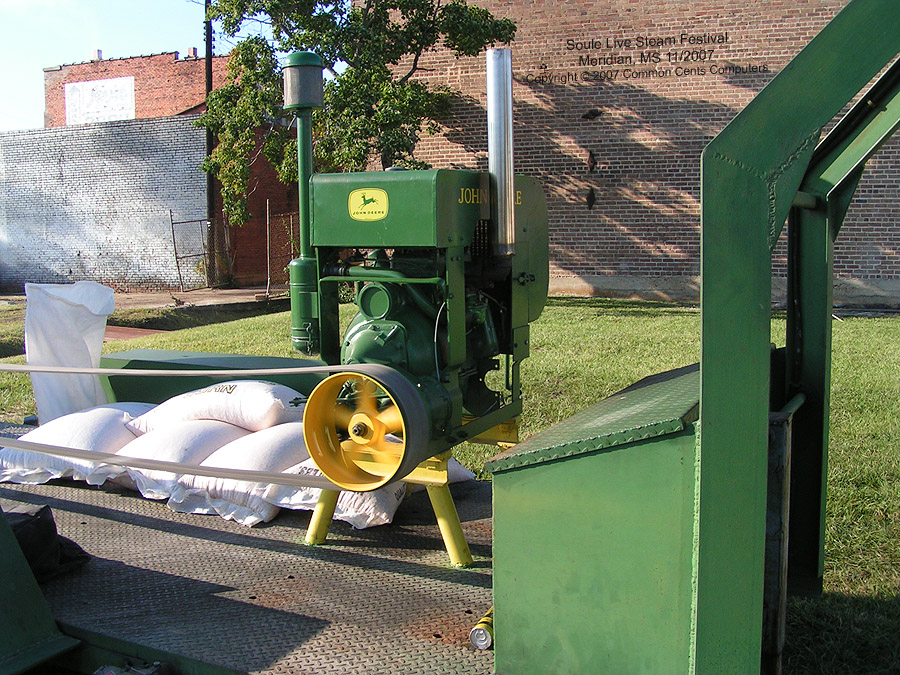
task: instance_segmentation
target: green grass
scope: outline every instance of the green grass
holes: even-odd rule
[[[900,318],[850,318],[833,324],[833,364],[825,554],[824,596],[812,599],[789,598],[786,673],[900,673]]]
[[[850,318],[834,324],[832,407],[826,535],[825,593],[821,598],[789,600],[785,673],[900,673],[900,402],[900,317],[896,318]],[[524,409],[521,432],[524,438],[542,430],[647,375],[699,360],[700,312],[694,307],[597,299],[554,298],[531,330],[532,355],[522,366]],[[289,356],[289,315],[285,312],[191,328],[125,342],[107,343],[105,352],[143,347]],[[0,419],[17,421],[34,409],[26,376],[1,375],[0,380]],[[496,447],[464,444],[455,451],[460,460],[475,471],[497,451]],[[784,319],[779,316],[772,321],[772,341],[783,345]],[[4,362],[23,362],[23,357],[2,358]],[[352,308],[345,305],[342,309],[345,322]]]
[[[829,487],[832,499],[828,502],[826,531],[845,564],[839,569],[829,568],[834,590],[846,593],[861,590],[867,595],[895,594],[900,585],[900,444],[900,333],[900,321],[893,319],[849,319],[835,326],[833,373]],[[853,525],[864,518],[871,526],[862,530]]]
[[[197,306],[188,306],[153,308],[125,309],[114,312],[108,319],[109,325],[166,330],[176,330],[222,323],[238,319],[284,312],[289,309],[288,299],[249,304]]]
[[[543,315],[531,328],[532,353],[522,368],[524,407],[523,432],[527,435],[545,428],[600,400],[650,374],[699,361],[699,310],[692,308],[635,302],[572,298],[552,299]]]
[[[108,325],[171,331],[202,326],[213,325],[248,317],[267,315],[275,312],[282,313],[288,308],[287,300],[277,300],[266,303],[255,303],[251,306],[245,305],[224,305],[126,309],[116,311],[107,318]],[[0,304],[0,358],[24,354],[24,331],[25,303]]]
[[[24,353],[23,331],[24,327],[24,315],[25,311],[24,304],[0,304],[0,358],[2,358]]]

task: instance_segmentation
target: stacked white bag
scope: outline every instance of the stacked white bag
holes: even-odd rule
[[[290,387],[265,381],[236,380],[217,384],[171,398],[130,422],[129,428],[140,437],[120,450],[117,454],[206,466],[279,472],[288,466],[278,467],[279,448],[269,448],[266,443],[293,435],[295,447],[302,444],[302,417],[306,398]],[[202,476],[129,468],[128,473],[137,489],[147,498],[167,499],[169,507],[178,512],[203,514],[216,513],[246,525],[269,521],[278,513],[278,508],[264,502],[257,496],[263,489],[254,483]],[[252,439],[249,443],[232,445],[247,436]]]
[[[294,474],[321,477],[306,450],[302,432],[303,395],[287,386],[261,381],[239,380],[226,382],[177,396],[155,407],[144,403],[110,404],[58,418],[21,437],[25,440],[139,458],[211,467]],[[0,447],[0,482],[42,483],[55,478],[72,478],[99,485],[109,478],[139,490],[145,498],[165,500],[175,512],[218,515],[248,526],[273,519],[280,507],[311,510],[319,498],[320,490],[135,468],[127,468]],[[406,484],[400,481],[368,493],[341,492],[334,516],[360,529],[390,522],[406,493]],[[474,476],[453,460],[453,479],[470,479]]]
[[[133,420],[129,425],[136,433],[147,433],[179,421],[204,419],[223,421],[243,428],[253,432],[286,422],[301,421],[305,404],[305,397],[290,387],[270,382],[251,380],[234,380],[213,385],[173,397]]]
[[[363,529],[392,522],[394,514],[406,495],[406,483],[394,482],[372,491],[360,493],[356,492],[342,491],[335,507],[334,518],[347,522],[357,529]],[[284,508],[310,510],[314,508],[322,491],[314,488],[297,489],[287,486],[274,484],[267,486],[263,499],[273,504]],[[286,472],[306,476],[322,476],[311,458],[291,466]]]
[[[169,504],[176,512],[193,513],[216,513],[223,517],[250,526],[260,522],[269,522],[280,509],[265,499],[264,495],[267,485],[253,482],[206,476],[182,475],[173,489]],[[247,435],[220,447],[201,461],[200,466],[272,472],[277,473],[283,472],[301,459],[309,457],[303,439],[301,422],[286,422]]]
[[[172,423],[140,436],[118,450],[116,454],[139,459],[151,459],[191,465],[197,465],[222,446],[251,433],[238,426],[217,420],[198,419]],[[168,499],[179,481],[180,475],[168,471],[137,468],[128,468],[128,473],[135,487],[146,499]]]
[[[126,424],[136,415],[146,412],[154,406],[150,404],[138,403],[107,404],[55,418],[22,436],[20,440],[48,445],[68,447],[83,450],[113,454],[135,439],[135,435]],[[93,485],[101,484],[118,471],[105,469],[103,464],[79,459],[54,456],[11,448],[0,448],[0,482],[10,482],[26,484],[41,484],[53,479],[70,478],[87,482]]]

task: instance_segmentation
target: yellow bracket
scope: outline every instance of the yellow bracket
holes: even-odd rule
[[[452,455],[452,451],[445,451],[424,461],[403,478],[403,482],[428,486],[448,485],[448,470],[447,465],[449,460]]]
[[[452,564],[457,567],[469,567],[473,561],[448,485],[445,484],[441,486],[426,485],[427,490],[448,555]]]
[[[424,485],[427,490],[447,552],[452,564],[457,567],[469,567],[473,561],[448,485],[448,473],[447,464],[452,455],[452,451],[445,451],[421,463],[402,480],[408,483]]]
[[[495,426],[468,440],[474,443],[491,444],[506,448],[511,447],[519,442],[519,417],[514,417],[507,421]],[[465,416],[463,420],[464,424],[478,418]]]
[[[427,490],[445,546],[452,565],[459,567],[469,567],[473,561],[448,485],[447,463],[452,454],[450,450],[426,460],[419,465],[402,480],[407,483],[424,485]],[[312,515],[305,540],[307,544],[314,545],[321,544],[326,541],[340,491],[333,490],[322,490]]]

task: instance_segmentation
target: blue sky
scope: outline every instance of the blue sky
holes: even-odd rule
[[[177,51],[184,55],[190,47],[196,47],[200,55],[204,54],[203,0],[0,0],[0,71],[4,91],[0,98],[0,131],[43,127],[44,102],[43,69],[51,66],[89,61],[95,49],[100,49],[104,59]],[[215,54],[229,52],[230,44],[217,34]]]

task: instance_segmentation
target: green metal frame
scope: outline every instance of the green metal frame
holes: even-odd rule
[[[493,593],[496,635],[495,668],[500,673],[689,673],[692,625],[695,511],[696,424],[698,417],[699,370],[696,365],[648,377],[498,455],[484,466],[493,474]]]
[[[67,624],[55,622],[45,598],[5,517],[0,509],[0,591],[4,600],[4,611],[0,611],[0,673],[71,672],[92,673],[104,666],[116,666],[124,668],[130,665],[158,662],[168,664],[180,675],[237,675],[238,671],[199,661],[188,656],[170,653]]]
[[[817,149],[821,131],[900,51],[900,4],[893,0],[854,0],[752,101],[704,151],[702,161],[702,306],[699,521],[697,555],[695,672],[730,672],[736,663],[759,664],[766,509],[766,438],[770,397],[771,252],[790,212],[787,393],[805,393],[808,402],[797,412],[793,429],[793,483],[789,575],[794,589],[821,589],[824,488],[827,459],[831,337],[832,244],[866,161],[898,124],[896,66],[875,89]]]
[[[832,284],[833,245],[867,161],[900,125],[900,62],[896,62],[841,121],[817,148],[800,188],[801,192],[814,196],[820,209],[792,208],[789,217],[789,258],[793,263],[789,280],[786,379],[788,396],[802,391],[812,398],[795,417],[795,438],[792,448],[796,479],[792,487],[794,498],[791,520],[792,535],[790,548],[791,590],[795,592],[815,592],[821,589],[823,566],[824,515],[830,399],[830,377]]]
[[[72,650],[80,644],[79,640],[63,635],[59,630],[34,576],[3,513],[0,508],[0,592],[3,598],[4,610],[0,612],[0,673],[22,673],[54,657]]]

